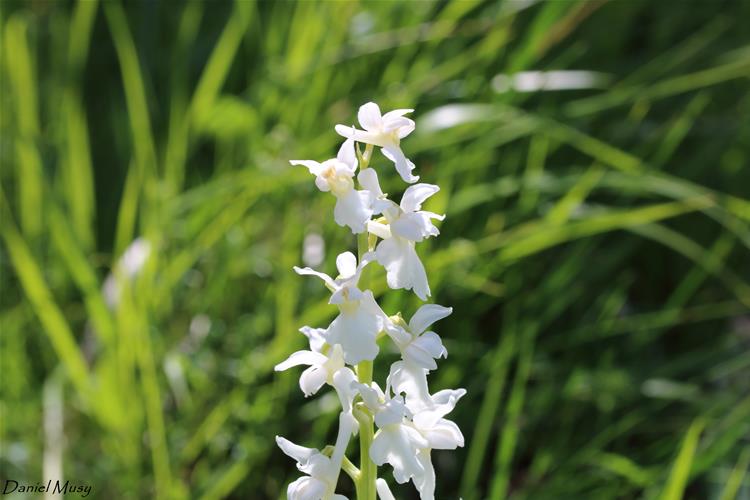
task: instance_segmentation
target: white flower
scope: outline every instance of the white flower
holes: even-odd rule
[[[337,344],[330,349],[329,357],[320,352],[303,350],[295,352],[284,361],[275,366],[275,371],[284,371],[291,367],[301,365],[308,365],[309,367],[301,374],[299,382],[300,386],[306,397],[316,393],[326,382],[333,385],[333,375],[340,369],[344,368],[344,361],[343,350],[341,346]]]
[[[336,263],[341,278],[334,280],[328,275],[307,268],[294,268],[297,273],[303,275],[315,275],[322,279],[333,293],[328,303],[338,305],[340,313],[329,326],[324,335],[326,342],[332,345],[342,344],[345,362],[354,365],[364,360],[373,360],[379,351],[376,341],[377,334],[385,328],[388,318],[376,302],[371,291],[362,291],[357,287],[362,270],[374,258],[371,253],[366,254],[357,266],[356,258],[350,251],[338,255]]]
[[[418,449],[417,458],[426,472],[420,477],[415,477],[415,485],[420,492],[421,500],[434,500],[435,482],[435,472],[431,460],[431,449],[451,450],[464,445],[464,438],[458,426],[453,422],[444,418],[446,414],[453,410],[458,400],[467,392],[463,389],[440,391],[432,396],[432,406],[417,412],[413,415],[412,424],[429,443],[429,447]]]
[[[416,182],[420,177],[413,176],[411,172],[415,167],[413,163],[406,158],[400,147],[400,140],[410,134],[415,128],[414,121],[403,116],[404,114],[412,112],[412,109],[398,109],[382,115],[379,106],[371,101],[359,107],[358,119],[365,131],[339,124],[335,128],[336,132],[344,137],[363,143],[370,144],[381,147],[382,153],[395,164],[396,169],[404,181],[410,183]]]
[[[466,389],[460,389],[448,389],[439,391],[429,397],[428,404],[421,404],[425,401],[411,402],[407,401],[406,406],[413,414],[412,421],[415,428],[428,440],[430,449],[453,449],[464,446],[464,437],[455,422],[442,418],[454,409],[458,401],[466,394]]]
[[[293,353],[284,361],[275,366],[275,371],[284,371],[293,366],[304,365],[310,366],[300,376],[299,384],[306,397],[315,394],[326,383],[334,387],[340,399],[344,412],[351,412],[352,402],[356,391],[352,390],[351,383],[356,381],[356,376],[352,370],[345,366],[342,346],[338,344],[331,346],[325,342],[325,330],[304,326],[300,330],[309,340],[311,351],[304,350]]]
[[[422,470],[422,474],[414,474],[413,481],[420,494],[421,500],[434,500],[435,480],[435,472],[431,460],[431,449],[453,449],[464,446],[464,437],[455,422],[443,418],[446,414],[453,410],[458,400],[467,392],[463,389],[440,391],[433,395],[429,395],[426,378],[427,370],[402,361],[393,364],[388,382],[395,394],[406,393],[405,405],[407,412],[411,417],[410,426],[417,431],[423,440],[415,453],[415,458]]]
[[[400,397],[386,399],[385,395],[376,383],[370,385],[356,384],[365,404],[374,415],[378,430],[375,435],[370,450],[370,459],[379,466],[388,463],[393,467],[394,477],[398,483],[402,484],[415,477],[415,485],[426,471],[416,457],[418,449],[429,447],[429,442],[411,425],[407,419],[411,414]]]
[[[405,407],[411,418],[410,424],[428,444],[416,450],[415,457],[424,472],[412,478],[422,500],[434,500],[435,472],[431,460],[431,449],[453,449],[464,445],[464,438],[458,426],[453,422],[442,417],[453,410],[458,400],[467,392],[463,389],[442,391],[430,396],[426,378],[428,370],[412,362],[400,361],[392,365],[388,380],[388,385],[396,395],[405,394]],[[426,314],[415,315],[410,323],[418,324],[422,321],[423,326],[416,326],[417,329],[426,327],[438,318],[432,319]]]
[[[368,231],[383,239],[375,250],[377,261],[386,268],[388,287],[395,289],[412,289],[421,300],[426,300],[431,294],[424,267],[415,250],[415,243],[439,234],[439,230],[432,223],[432,219],[444,220],[444,216],[421,210],[422,202],[440,190],[438,186],[427,184],[417,184],[406,189],[399,205],[389,200],[377,200],[374,205],[383,213],[387,224],[374,221],[368,222]]]
[[[326,192],[330,191],[337,199],[334,211],[334,220],[342,227],[347,226],[356,234],[364,232],[366,223],[373,214],[372,205],[374,199],[377,195],[367,190],[355,190],[353,178],[357,168],[357,161],[354,149],[354,141],[350,139],[344,142],[339,150],[336,158],[327,160],[322,163],[310,160],[293,160],[289,162],[293,165],[303,165],[316,177],[315,184],[322,191]],[[362,176],[370,168],[360,172],[359,180],[361,184],[373,187],[377,186],[377,192],[380,192],[376,174],[372,171]]]
[[[276,436],[277,445],[286,454],[297,461],[297,468],[308,475],[299,478],[290,484],[287,489],[287,499],[292,500],[322,500],[328,491],[332,491],[331,488],[335,488],[335,484],[331,484],[338,476],[338,468],[333,464],[332,460],[315,449],[299,446],[280,436]],[[333,500],[347,500],[343,495],[333,495]]]
[[[403,320],[393,321],[386,330],[389,335],[399,348],[402,354],[402,360],[428,370],[433,370],[437,368],[435,360],[441,357],[447,357],[447,351],[443,345],[440,336],[431,331],[426,331],[433,323],[451,314],[453,309],[434,304],[425,304],[418,309],[407,325],[403,324]]]

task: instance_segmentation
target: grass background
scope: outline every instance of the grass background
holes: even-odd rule
[[[326,242],[325,270],[332,271],[335,254],[357,245],[351,235],[331,222],[332,198],[318,193],[305,170],[288,166],[289,158],[330,158],[338,146],[334,123],[354,123],[358,105],[374,99],[385,109],[413,107],[418,130],[402,143],[424,181],[442,186],[427,208],[447,215],[440,237],[419,245],[437,303],[454,306],[454,315],[436,325],[450,353],[431,377],[431,388],[465,387],[469,392],[452,415],[467,436],[465,449],[434,453],[440,499],[749,499],[750,446],[750,101],[750,3],[741,1],[648,1],[232,2],[2,1],[2,59],[0,372],[2,399],[0,478],[36,483],[62,468],[65,478],[93,484],[93,498],[279,498],[296,475],[293,463],[274,446],[275,433],[316,448],[333,441],[336,422],[335,399],[329,394],[305,401],[297,386],[297,373],[274,374],[273,365],[304,344],[299,325],[325,326],[335,313],[319,284],[294,275],[306,234],[322,234]],[[594,89],[524,92],[508,89],[508,74],[553,70],[586,70],[601,73]],[[115,263],[134,242],[149,242],[151,256],[135,277]],[[420,303],[409,293],[389,291],[381,298],[385,311],[410,315]],[[395,195],[404,188],[388,161],[375,157],[385,190]],[[107,304],[102,291],[110,273],[120,285],[117,305]],[[394,488],[397,498],[416,498],[410,485]],[[349,479],[341,478],[341,491],[354,498]],[[386,361],[375,367],[382,380]],[[387,466],[380,473],[394,484]]]

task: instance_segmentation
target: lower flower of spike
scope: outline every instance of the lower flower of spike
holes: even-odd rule
[[[299,446],[280,436],[276,436],[277,444],[285,454],[297,461],[297,468],[306,475],[290,483],[287,489],[287,500],[322,500],[331,487],[336,487],[333,483],[338,476],[338,469],[331,459],[316,449]],[[347,500],[346,496],[336,494],[330,497],[334,500]]]

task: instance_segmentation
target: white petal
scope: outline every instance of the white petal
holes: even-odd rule
[[[326,383],[327,375],[327,371],[322,366],[318,365],[316,366],[312,366],[304,371],[301,375],[299,381],[299,385],[306,397],[308,397],[318,392],[318,390]]]
[[[310,347],[312,351],[320,353],[325,345],[325,339],[324,337],[325,329],[319,328],[312,328],[308,326],[304,326],[298,330],[305,335],[309,340]]]
[[[417,454],[417,459],[424,469],[424,473],[420,476],[413,479],[415,486],[420,494],[420,500],[434,500],[435,484],[436,480],[434,468],[431,461],[430,450],[428,449],[420,449]]]
[[[355,255],[351,252],[347,251],[342,253],[337,256],[336,260],[336,264],[340,277],[344,279],[352,277],[356,273],[357,267],[357,260]]]
[[[403,195],[400,204],[401,209],[405,212],[415,212],[421,210],[422,203],[427,199],[439,191],[441,189],[436,185],[420,183],[409,187],[408,186]]]
[[[310,173],[316,176],[315,183],[319,190],[323,192],[327,192],[330,191],[330,187],[326,178],[320,175],[324,168],[322,164],[318,162],[310,160],[292,160],[289,162],[293,165],[301,165],[307,167]]]
[[[376,317],[378,321],[378,332],[384,329],[385,323],[389,321],[387,316],[375,299],[372,291],[366,289],[363,293],[360,303],[362,309],[369,314]]]
[[[352,139],[359,143],[372,144],[381,147],[387,144],[392,144],[388,140],[388,138],[381,133],[375,132],[363,131],[350,126],[338,124],[335,127],[336,132],[343,137]]]
[[[392,132],[401,129],[407,129],[409,128],[414,129],[414,121],[408,118],[400,116],[396,117],[390,117],[387,121],[384,115],[383,120],[383,132]]]
[[[308,463],[312,456],[318,452],[316,449],[303,447],[295,444],[285,438],[276,435],[276,442],[280,449],[287,455],[299,463]]]
[[[379,500],[396,500],[392,493],[386,481],[382,478],[378,478],[376,481],[376,488]]]
[[[402,212],[400,208],[396,203],[392,201],[387,199],[382,198],[380,199],[376,199],[373,203],[373,213],[382,213],[386,218],[386,220],[393,220],[397,218]]]
[[[375,221],[368,221],[367,226],[368,232],[382,239],[386,239],[391,237],[391,232],[389,226]]]
[[[425,438],[430,442],[430,448],[449,450],[464,446],[464,438],[458,426],[453,422],[446,419],[440,419],[432,428],[424,430],[420,429]]]
[[[326,178],[322,176],[317,176],[315,180],[315,184],[318,189],[323,192],[327,192],[331,191],[331,187]]]
[[[379,412],[382,406],[381,400],[385,398],[383,392],[380,388],[374,381],[371,385],[367,385],[355,382],[353,385],[361,396],[366,406],[374,413]]]
[[[464,389],[461,388],[457,389],[446,389],[439,391],[432,396],[433,402],[437,405],[448,405],[450,408],[449,412],[454,408],[460,398],[461,398],[468,392]]]
[[[402,484],[408,481],[411,477],[418,476],[424,473],[424,469],[416,458],[417,449],[429,446],[427,442],[416,429],[404,425],[394,424],[380,429],[376,434],[370,449],[370,458],[378,465],[382,465],[387,462],[393,467],[396,481]]]
[[[444,214],[437,214],[433,212],[427,211],[420,211],[419,213],[431,219],[436,219],[442,221],[446,218]]]
[[[390,224],[392,234],[396,235],[414,242],[421,242],[424,238],[438,235],[439,231],[431,222],[424,212],[413,212],[411,213],[405,213],[400,216]]]
[[[361,170],[358,175],[358,180],[362,187],[364,187],[370,193],[372,200],[384,195],[383,194],[378,179],[377,174],[374,168],[366,168],[368,169]]]
[[[325,494],[326,488],[326,484],[322,481],[312,477],[304,476],[289,484],[287,491],[287,500],[321,500]]]
[[[291,160],[290,164],[295,166],[299,165],[307,167],[310,173],[317,176],[323,169],[322,165],[318,162],[310,160]]]
[[[420,242],[424,240],[426,229],[423,224],[423,219],[419,217],[414,213],[401,214],[402,215],[390,223],[391,233],[413,242]]]
[[[399,347],[399,348],[403,348],[409,345],[413,338],[410,333],[409,333],[400,326],[396,325],[389,321],[389,322],[384,325],[386,333]]]
[[[294,270],[297,274],[302,275],[309,275],[316,276],[323,280],[327,285],[333,289],[337,289],[338,287],[333,279],[329,276],[327,274],[316,271],[308,267],[300,268],[294,265]]]
[[[305,350],[301,350],[293,353],[284,361],[275,366],[275,371],[283,371],[291,367],[301,365],[318,365],[323,363],[328,359],[324,355],[319,353]]]
[[[360,107],[358,111],[358,121],[363,128],[369,131],[378,130],[382,128],[383,124],[383,118],[380,109],[376,103],[368,102]]]
[[[429,402],[420,409],[412,408],[418,404],[421,404],[421,401],[413,405],[407,401],[408,406],[415,414],[413,418],[414,423],[419,429],[424,431],[433,427],[446,415],[452,411],[461,397],[466,394],[465,388],[456,390],[443,390],[429,397]]]
[[[409,329],[413,334],[418,335],[426,330],[437,321],[446,317],[452,313],[452,308],[443,306],[436,304],[425,304],[416,311],[409,322]]]
[[[437,364],[435,360],[436,357],[430,354],[417,346],[416,347],[413,342],[407,345],[403,352],[403,358],[404,360],[428,370],[433,370],[437,369]]]
[[[377,261],[386,268],[388,286],[393,289],[413,289],[417,296],[424,301],[430,296],[430,291],[425,270],[414,248],[414,243],[402,238],[394,236],[379,243],[376,249]]]
[[[358,164],[354,146],[354,139],[347,139],[342,145],[339,150],[337,156],[338,161],[344,163],[352,171],[356,170]]]
[[[383,116],[383,120],[384,122],[389,120],[403,116],[405,114],[411,113],[415,110],[413,109],[398,109],[387,112]]]
[[[409,344],[405,350],[405,357],[419,365],[430,370],[435,370],[437,366],[434,360],[443,357],[447,357],[447,351],[443,345],[439,336],[433,332],[426,332]]]
[[[352,302],[359,302],[364,296],[363,292],[352,284],[359,278],[356,275],[356,279],[350,279],[345,282],[346,286],[341,286],[337,291],[333,293],[329,301],[329,304],[342,305]]]
[[[358,391],[352,385],[357,379],[353,371],[349,367],[345,367],[338,370],[333,376],[333,385],[341,402],[343,411],[347,412],[351,411],[353,400]]]
[[[406,158],[400,147],[388,144],[381,146],[381,153],[394,163],[397,171],[404,181],[408,183],[415,183],[419,178],[418,176],[412,176],[411,171],[416,167],[411,161]]]
[[[372,360],[377,356],[379,349],[375,340],[379,329],[380,321],[376,316],[366,311],[359,305],[353,312],[341,312],[331,324],[326,334],[327,343],[333,344],[341,344],[344,351],[344,356],[347,364],[354,365],[364,360]]]
[[[351,190],[344,196],[338,197],[334,210],[334,218],[337,224],[343,227],[346,226],[350,228],[355,235],[365,231],[366,223],[372,215],[370,195],[368,191],[361,191]]]
[[[402,139],[409,135],[409,134],[415,130],[415,123],[411,120],[408,121],[411,122],[406,125],[402,126],[399,127],[396,133],[399,139]]]
[[[430,396],[427,381],[427,371],[421,367],[402,361],[400,361],[392,364],[388,378],[388,383],[395,394],[406,394],[406,406],[412,413],[416,414],[434,406]]]
[[[397,129],[408,128],[412,128],[409,132],[414,129],[415,124],[413,120],[402,116],[407,113],[411,113],[413,109],[397,109],[384,114],[382,118],[384,130],[389,132]]]
[[[411,416],[401,398],[397,397],[391,399],[384,404],[375,415],[375,422],[378,427],[381,428],[394,424],[401,424],[405,416]]]

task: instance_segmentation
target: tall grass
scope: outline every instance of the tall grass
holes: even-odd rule
[[[384,107],[414,107],[418,128],[408,146],[421,174],[443,187],[429,209],[450,214],[426,256],[437,303],[455,303],[454,314],[439,326],[450,355],[432,383],[437,388],[463,386],[469,393],[455,413],[468,445],[456,454],[435,454],[439,498],[485,499],[750,498],[750,355],[750,127],[748,9],[742,2],[487,2],[119,2],[7,2],[2,3],[1,186],[2,261],[0,478],[35,484],[46,478],[45,459],[62,454],[64,477],[92,483],[95,498],[280,498],[292,477],[286,458],[274,448],[274,433],[305,444],[331,440],[336,419],[325,399],[306,402],[292,374],[272,374],[272,366],[304,341],[294,325],[325,326],[335,312],[318,292],[290,271],[301,260],[304,235],[325,231],[331,200],[316,196],[306,173],[287,165],[290,158],[328,158],[336,149],[335,123],[352,123],[359,104],[374,99]],[[577,90],[513,89],[513,74],[552,70],[596,71],[596,80]],[[62,386],[64,444],[39,430],[56,408],[42,388]],[[325,267],[332,270],[332,256],[356,244],[342,232],[330,232]],[[392,293],[382,307],[411,315],[416,304],[407,293]],[[152,248],[144,265],[130,272],[122,257],[146,241]],[[380,169],[385,191],[398,185],[390,169]],[[412,498],[412,489],[396,487],[397,498]]]

